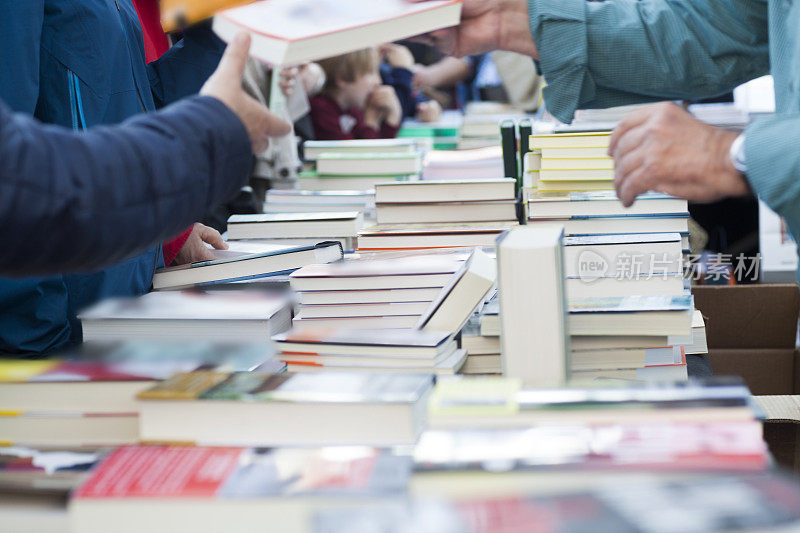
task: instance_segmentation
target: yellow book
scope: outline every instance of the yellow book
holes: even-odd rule
[[[614,182],[609,180],[563,180],[559,181],[538,181],[538,191],[550,192],[589,191],[610,190],[614,190]]]
[[[561,181],[563,180],[574,181],[591,180],[589,181],[610,180],[614,180],[614,170],[613,169],[553,169],[547,170],[543,169],[539,171],[539,181]]]
[[[6,360],[0,360],[0,382],[26,382],[30,379],[42,373],[61,362],[57,360],[14,360],[8,359]]]
[[[600,147],[572,147],[560,148],[558,147],[548,148],[540,150],[543,158],[557,159],[568,158],[604,158],[608,157],[608,146],[602,146]]]
[[[541,158],[541,170],[614,170],[614,162],[612,158],[606,157],[601,158]]]
[[[611,132],[592,132],[588,133],[539,134],[530,136],[530,148],[535,149],[564,148],[585,148],[589,147],[593,148],[608,147],[610,138]]]

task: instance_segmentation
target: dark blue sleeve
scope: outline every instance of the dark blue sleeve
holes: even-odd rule
[[[40,44],[44,15],[44,0],[26,0],[22,1],[6,0],[2,2],[0,21],[0,91],[0,98],[14,109],[33,115],[38,99],[39,87]]]
[[[21,276],[88,270],[117,262],[177,233],[201,217],[212,206],[229,199],[248,178],[252,161],[251,144],[243,124],[223,103],[211,97],[193,97],[156,113],[140,115],[116,126],[94,127],[79,135],[61,127],[44,125],[22,114],[14,114],[0,101],[0,274]]]
[[[209,22],[190,27],[186,30],[182,39],[157,60],[148,64],[147,69],[153,96],[157,107],[162,107],[187,96],[197,94],[205,82],[215,70],[227,45],[215,35]]]
[[[415,117],[416,112],[416,107],[417,101],[414,96],[412,84],[413,77],[413,73],[406,68],[392,67],[385,63],[381,63],[380,72],[383,84],[392,86],[395,90],[403,112],[403,119]]]

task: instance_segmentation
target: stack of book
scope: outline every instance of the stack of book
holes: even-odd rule
[[[299,295],[299,307],[293,321],[294,328],[329,326],[340,328],[362,328],[377,329],[413,327],[462,265],[466,257],[463,253],[390,256],[385,259],[361,258],[348,259],[337,263],[313,265],[299,269],[290,275],[291,286]]]
[[[473,107],[471,112],[465,113],[461,129],[461,138],[458,144],[458,149],[471,149],[500,146],[500,123],[506,120],[516,120],[527,118],[526,115],[517,113],[501,113],[483,112],[486,111],[491,111],[491,109],[484,110]]]
[[[376,198],[377,224],[416,224],[439,223],[510,222],[517,221],[514,180],[503,178],[485,179],[430,181],[376,185]]]
[[[353,250],[356,245],[356,238],[364,223],[363,215],[360,211],[330,212],[315,212],[275,213],[232,215],[228,220],[227,239],[231,241],[242,240],[254,240],[276,244],[300,246],[313,246],[325,241],[338,241],[344,250]]]
[[[433,384],[433,374],[348,372],[293,373],[274,374],[262,372],[227,372],[199,370],[175,375],[138,394],[141,441],[148,442],[191,443],[205,445],[234,446],[272,446],[317,445],[322,442],[331,445],[379,445],[386,446],[414,443],[424,427],[426,403]]]
[[[372,190],[376,184],[417,179],[422,170],[422,158],[419,152],[356,153],[324,152],[317,155],[316,170],[300,173],[298,181],[298,188],[305,190]]]
[[[467,358],[461,372],[463,374],[473,374],[494,375],[503,373],[499,330],[490,326],[491,318],[487,318],[487,328],[483,329],[484,317],[497,317],[499,313],[499,304],[495,291],[493,296],[480,308],[478,313],[471,317],[461,332],[460,345],[467,353]],[[496,327],[499,328],[499,323],[495,323]]]
[[[78,317],[81,321],[84,341],[157,340],[198,340],[222,342],[266,341],[272,335],[286,330],[290,327],[291,307],[286,297],[256,290],[226,291],[153,291],[152,292],[136,298],[116,298],[103,301],[81,312]]]
[[[376,205],[378,225],[366,228],[359,233],[359,250],[377,250],[437,248],[479,246],[491,246],[499,233],[517,224],[517,219],[514,180],[502,178],[426,181],[398,184],[384,184],[376,186]]]
[[[320,155],[333,153],[340,154],[398,153],[411,154],[420,151],[420,145],[416,139],[402,138],[394,139],[370,139],[348,140],[328,140],[324,141],[314,140],[308,140],[303,143],[303,157],[306,161],[315,162]]]
[[[277,358],[286,363],[289,372],[304,372],[324,370],[390,372],[453,374],[459,370],[464,362],[465,352],[459,349],[450,332],[424,331],[412,329],[368,330],[325,328],[305,328],[276,335],[272,337]]]
[[[589,132],[585,133],[538,134],[530,136],[530,151],[525,157],[523,186],[541,191],[580,191],[613,190],[614,162],[607,154],[611,132]]]
[[[364,214],[365,219],[375,219],[374,192],[370,191],[347,190],[335,191],[281,190],[273,189],[266,192],[266,198],[263,208],[263,213],[290,213],[313,212],[348,212],[359,211]]]
[[[413,139],[420,143],[427,142],[431,149],[440,150],[455,150],[458,146],[463,118],[460,112],[456,110],[445,110],[437,122],[431,123],[423,122],[413,119],[404,120],[398,135],[398,139]]]
[[[193,370],[202,367],[247,370],[259,367],[271,372],[281,372],[286,366],[271,357],[271,351],[263,344],[225,345],[183,341],[179,343],[141,342],[85,344],[81,349],[43,360],[0,360],[0,441],[6,446],[27,446],[39,449],[92,449],[138,441],[139,415],[135,395],[176,372]]]
[[[458,150],[436,150],[428,152],[425,156],[423,165],[422,180],[428,180],[492,178],[504,175],[502,152],[501,146],[493,146],[485,148]]]

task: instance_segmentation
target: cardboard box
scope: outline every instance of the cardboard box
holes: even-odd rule
[[[737,375],[743,378],[764,413],[764,436],[777,463],[800,472],[800,352],[796,349],[798,318],[800,310],[800,293],[796,284],[777,284],[771,285],[723,286],[700,286],[693,288],[696,308],[700,310],[705,318],[709,352],[708,357],[715,375]]]

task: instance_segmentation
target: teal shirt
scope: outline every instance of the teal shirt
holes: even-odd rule
[[[772,73],[775,86],[776,116],[756,120],[746,128],[745,153],[748,169],[748,181],[757,195],[785,219],[795,240],[800,242],[800,0],[610,0],[590,2],[585,0],[528,0],[531,32],[540,54],[539,65],[548,83],[544,91],[548,111],[564,122],[571,121],[574,111],[580,108],[598,108],[669,99],[691,99],[721,95],[749,80]]]

